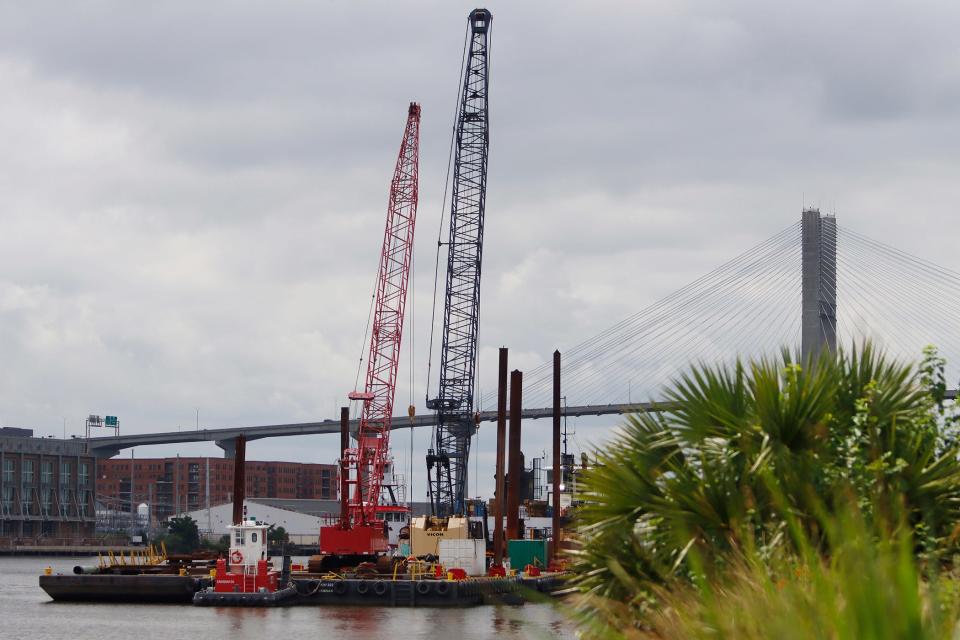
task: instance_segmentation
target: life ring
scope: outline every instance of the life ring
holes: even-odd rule
[[[382,580],[379,580],[374,583],[374,594],[381,596],[385,594],[388,588],[386,582]]]
[[[416,591],[421,595],[426,595],[430,590],[430,584],[425,581],[419,581],[416,586]]]
[[[367,593],[369,589],[369,585],[367,581],[362,580],[357,583],[357,594],[363,595]]]
[[[434,585],[434,589],[437,595],[443,596],[448,592],[449,586],[446,581],[437,581]]]
[[[231,562],[235,564],[242,564],[244,557],[241,551],[238,549],[231,552],[230,557]]]

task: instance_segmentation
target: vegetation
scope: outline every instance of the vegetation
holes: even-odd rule
[[[202,549],[215,551],[224,556],[229,551],[230,543],[230,535],[224,535],[215,541],[201,538],[197,522],[188,516],[170,518],[166,533],[158,537],[155,542],[158,546],[162,541],[170,554],[188,554]],[[268,530],[267,537],[270,544],[282,544],[288,541],[289,535],[283,527],[272,527]]]
[[[682,583],[658,589],[659,603],[639,629],[635,624],[624,625],[630,636],[665,638],[766,638],[789,639],[832,638],[848,640],[871,639],[946,639],[956,637],[958,626],[958,598],[952,582],[933,574],[926,580],[920,575],[909,528],[877,529],[866,522],[854,504],[848,513],[835,514],[830,528],[831,554],[825,559],[811,546],[785,553],[781,550],[767,558],[756,553],[734,556],[727,571],[715,580],[698,584]]]
[[[676,408],[669,412],[630,415],[619,437],[598,455],[599,463],[585,478],[585,501],[578,523],[582,549],[576,557],[585,627],[597,635],[632,635],[646,628],[666,637],[698,637],[697,628],[711,629],[712,637],[884,637],[842,633],[862,602],[884,615],[894,595],[920,612],[932,606],[915,581],[922,565],[937,570],[957,545],[955,528],[960,520],[960,454],[955,433],[957,418],[944,408],[944,362],[929,348],[919,367],[894,362],[868,344],[804,367],[785,350],[780,356],[726,367],[697,366],[674,382],[667,396]],[[746,621],[776,621],[797,631],[777,636],[770,625],[750,631]],[[800,570],[805,579],[782,582],[790,567]],[[819,624],[819,631],[804,635],[807,622]],[[864,586],[863,577],[880,581]],[[853,538],[836,532],[853,530]]]
[[[204,547],[216,552],[224,557],[228,553],[230,545],[230,534],[224,534],[215,541],[205,539],[203,542]]]
[[[190,517],[186,516],[170,518],[166,535],[162,536],[157,542],[163,541],[168,552],[173,554],[192,553],[201,547],[198,524]]]
[[[272,525],[268,530],[267,536],[269,544],[277,545],[287,543],[289,540],[289,536],[284,527],[280,526],[276,527]]]

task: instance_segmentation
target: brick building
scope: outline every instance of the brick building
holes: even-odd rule
[[[95,486],[98,461],[85,453],[85,446],[81,441],[50,438],[34,438],[32,429],[0,428],[0,537],[7,538],[33,539],[50,538],[76,540],[93,537],[95,529]]]
[[[116,504],[118,509],[130,511],[131,477],[134,504],[150,504],[152,518],[162,520],[176,513],[198,510],[207,506],[207,489],[209,485],[209,505],[217,505],[232,500],[234,462],[231,458],[173,457],[148,459],[113,458],[98,461],[97,490],[100,501]],[[337,499],[337,465],[247,460],[246,465],[246,496],[252,498],[316,499]]]

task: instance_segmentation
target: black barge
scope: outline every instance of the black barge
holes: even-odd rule
[[[516,577],[489,578],[481,577],[462,580],[428,579],[392,579],[328,578],[305,579],[299,578],[292,580],[299,594],[297,605],[344,605],[404,607],[422,606],[435,607],[464,607],[496,602],[522,603],[520,578]]]
[[[157,574],[122,575],[112,574],[83,575],[40,575],[38,584],[54,601],[132,603],[189,603],[193,601],[194,594],[211,585],[210,577],[203,577]]]

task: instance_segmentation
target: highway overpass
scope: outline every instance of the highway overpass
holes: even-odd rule
[[[338,420],[330,419],[318,422],[296,423],[243,427],[234,427],[171,432],[145,433],[91,438],[87,440],[88,452],[98,457],[107,458],[117,455],[121,450],[138,446],[202,442],[213,442],[224,450],[225,457],[233,457],[235,439],[243,434],[248,441],[265,438],[340,433],[340,425]],[[668,410],[674,404],[666,402],[644,402],[640,403],[573,406],[564,407],[562,414],[569,417],[597,416],[632,413],[639,411],[657,411]],[[392,429],[436,426],[436,413],[393,417]],[[551,407],[532,409],[523,409],[522,419],[552,418],[553,411]],[[497,411],[485,411],[478,414],[480,421],[496,421]],[[945,397],[949,400],[956,400],[958,390],[948,390]],[[351,432],[357,431],[359,420],[351,420],[350,425]]]
[[[123,449],[140,446],[202,442],[213,442],[224,450],[225,457],[233,457],[235,439],[243,434],[248,441],[265,438],[340,433],[340,424],[338,420],[330,419],[316,422],[190,430],[97,437],[87,439],[88,451],[97,457],[106,458],[115,456]],[[646,403],[569,406],[564,409],[563,414],[570,417],[594,416],[630,413],[638,411],[663,410],[670,405],[663,403],[644,402]],[[422,415],[393,417],[392,429],[436,426],[436,413]],[[524,419],[550,418],[554,414],[551,407],[533,409],[525,409],[522,415]],[[478,413],[480,421],[496,421],[497,411],[486,411]],[[351,432],[357,431],[359,420],[351,420],[350,425]]]

